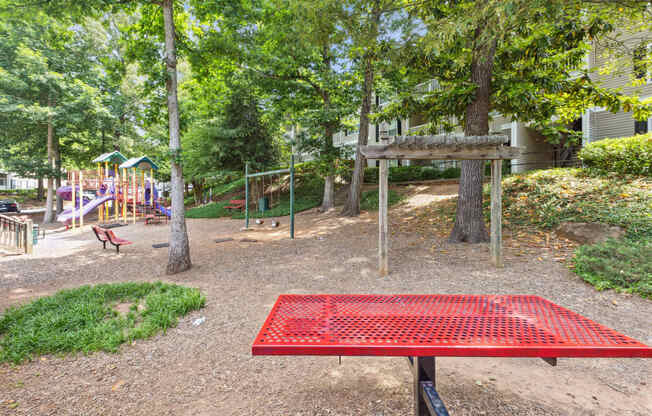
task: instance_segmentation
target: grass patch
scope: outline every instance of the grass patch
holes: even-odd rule
[[[222,202],[218,202],[212,203],[199,207],[191,208],[186,211],[186,218],[212,218],[229,217],[233,215],[233,212],[225,209],[224,207],[230,205],[228,201],[224,201]]]
[[[595,286],[598,290],[609,289],[638,293],[643,297],[652,298],[652,238],[636,241],[628,240],[611,240],[598,244],[581,246],[577,250],[573,260],[575,272],[586,281]]]
[[[377,211],[379,207],[379,199],[378,190],[370,190],[362,193],[361,197],[360,206],[360,210],[373,211]],[[388,200],[388,205],[392,206],[400,202],[403,198],[403,196],[391,189],[389,189]]]
[[[302,174],[295,177],[295,203],[294,205],[295,213],[313,208],[321,204],[323,188],[323,180],[312,174]],[[246,213],[237,211],[230,211],[223,208],[229,204],[228,201],[222,201],[195,208],[188,209],[186,212],[186,218],[214,218],[229,217],[235,219],[244,219]],[[261,218],[287,216],[290,212],[289,191],[286,183],[279,202],[272,208],[264,212],[260,212],[255,209],[254,205],[250,205],[250,218]],[[230,184],[239,183],[239,185],[225,185],[223,189],[225,193],[244,185],[244,179],[240,179]],[[274,200],[276,201],[277,196],[274,192]],[[254,198],[251,194],[249,198]]]
[[[244,198],[245,179],[244,177],[234,181],[216,186],[212,188],[212,198],[219,198],[227,194],[237,190],[242,189],[243,194],[242,198]],[[233,198],[236,199],[241,199],[239,198]]]
[[[17,364],[43,354],[58,354],[99,351],[115,352],[121,344],[137,339],[144,339],[176,325],[179,317],[204,306],[205,298],[195,289],[159,282],[155,283],[134,283],[104,284],[60,291],[51,296],[41,298],[23,306],[7,309],[0,319],[0,362],[12,362]],[[113,307],[126,303],[132,304],[127,314],[121,314]]]
[[[290,215],[290,209],[289,198],[285,199],[282,198],[280,203],[279,203],[272,208],[264,212],[261,212],[254,209],[250,209],[250,218],[263,218],[287,216]],[[319,206],[321,203],[321,198],[317,197],[315,198],[303,198],[295,200],[294,209],[295,213],[307,210]],[[232,218],[237,219],[245,219],[245,212],[238,212],[232,215]]]

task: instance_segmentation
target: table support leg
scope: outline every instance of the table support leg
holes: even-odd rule
[[[426,404],[420,382],[429,381],[435,382],[435,357],[414,357],[413,361],[413,383],[414,405],[414,412],[415,416],[429,416],[429,411]]]
[[[412,368],[413,376],[414,412],[414,416],[448,416],[448,413],[436,390],[436,368],[435,357],[411,357],[409,361]]]

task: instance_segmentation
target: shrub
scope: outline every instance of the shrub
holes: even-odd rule
[[[366,167],[364,170],[364,182],[367,183],[378,183],[379,169],[380,168],[374,167]]]
[[[366,211],[377,211],[379,207],[379,199],[378,190],[371,190],[364,192],[361,196],[360,209]],[[390,189],[388,195],[388,206],[392,206],[402,201],[403,197],[398,193]]]
[[[402,166],[398,167],[390,167],[389,172],[389,182],[405,182],[425,180],[446,179],[459,178],[460,174],[460,168],[448,168],[444,170],[441,170],[431,166]],[[367,167],[365,170],[365,183],[378,183],[379,168],[375,167]]]
[[[595,286],[598,290],[607,289],[617,289],[630,292],[635,292],[645,297],[652,297],[652,246],[652,238],[636,241],[628,239],[622,240],[609,240],[603,243],[578,247],[574,258],[575,272],[586,281]]]
[[[611,172],[640,175],[652,176],[652,134],[646,134],[626,138],[606,139],[591,143],[584,147],[579,154],[579,158],[584,162],[586,166],[594,168],[604,172]]]

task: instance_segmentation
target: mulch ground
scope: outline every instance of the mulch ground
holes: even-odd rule
[[[404,358],[343,358],[340,366],[337,357],[251,357],[251,343],[279,293],[404,293],[537,294],[644,342],[652,343],[652,302],[639,297],[595,290],[566,269],[567,243],[552,236],[506,231],[505,269],[491,268],[487,245],[452,245],[444,242],[446,224],[424,215],[432,201],[446,196],[427,187],[412,190],[415,198],[391,210],[392,231],[390,254],[391,275],[383,279],[376,275],[377,225],[375,212],[352,220],[331,214],[304,213],[297,216],[297,240],[288,239],[287,218],[280,228],[241,232],[242,220],[188,220],[193,269],[171,277],[164,275],[168,249],[154,249],[151,244],[167,242],[167,227],[138,224],[114,229],[118,236],[135,242],[118,255],[112,250],[103,250],[91,232],[60,234],[61,254],[57,255],[57,244],[44,245],[51,251],[32,258],[5,258],[0,260],[0,310],[64,288],[107,282],[163,280],[199,288],[207,299],[206,307],[183,318],[177,327],[151,339],[123,346],[118,354],[94,353],[89,355],[40,357],[19,367],[0,363],[0,415],[412,415],[411,376]],[[440,358],[438,362],[438,389],[452,415],[652,415],[652,359],[561,359],[554,369],[540,359]],[[201,316],[207,319],[198,327],[191,323]],[[413,221],[419,232],[405,225]],[[213,242],[224,237],[234,241]],[[241,242],[244,237],[258,242]]]

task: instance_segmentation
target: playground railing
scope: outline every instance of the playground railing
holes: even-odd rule
[[[33,224],[32,220],[23,220],[3,215],[0,215],[0,248],[6,249],[17,252],[19,254],[31,254],[33,250]]]

